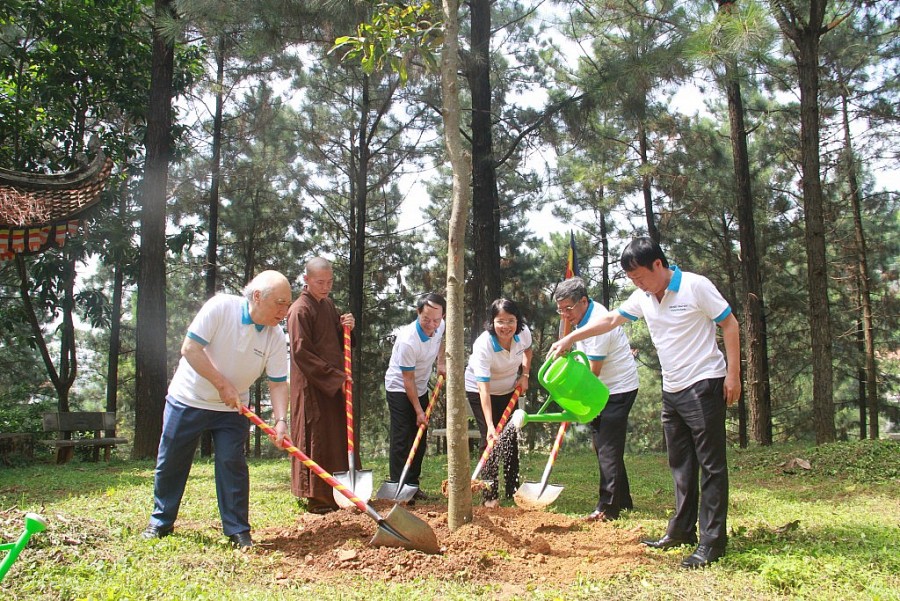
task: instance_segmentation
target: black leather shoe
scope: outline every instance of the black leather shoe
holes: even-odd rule
[[[253,547],[254,544],[250,535],[249,531],[237,533],[229,536],[229,540],[233,546],[239,549],[245,549]]]
[[[665,534],[664,536],[656,540],[650,539],[641,540],[641,543],[649,547],[657,549],[667,549],[683,545],[696,544],[697,540],[695,536],[680,537],[672,536]]]
[[[619,516],[613,513],[599,510],[596,510],[584,518],[585,521],[592,522],[594,521],[599,522],[608,522],[616,520]]]
[[[719,560],[724,554],[724,548],[700,544],[692,554],[684,558],[680,565],[683,568],[688,569],[703,568]]]
[[[173,526],[163,527],[152,525],[148,525],[146,529],[141,533],[141,537],[148,540],[153,539],[160,539],[172,534],[174,529]]]
[[[422,490],[418,488],[412,498],[415,500],[424,501],[430,500],[429,499],[429,495]]]

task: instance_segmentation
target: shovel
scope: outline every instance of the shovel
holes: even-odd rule
[[[551,504],[558,498],[564,487],[557,485],[548,484],[549,476],[559,451],[569,423],[564,421],[560,426],[547,463],[540,482],[524,482],[514,494],[514,500],[517,506],[524,509],[541,509]]]
[[[334,477],[347,488],[358,493],[359,497],[368,501],[371,497],[373,489],[373,478],[371,470],[357,470],[355,458],[352,383],[351,350],[350,328],[345,325],[343,329],[344,339],[344,364],[345,372],[348,377],[344,384],[347,430],[348,472],[335,472]],[[341,508],[349,508],[353,503],[335,488],[333,495],[336,502]]]
[[[404,485],[406,477],[426,428],[443,382],[443,376],[439,375],[432,395],[425,412],[425,424],[420,425],[398,482],[394,483],[385,481],[376,493],[376,499],[383,500],[392,500],[398,502],[409,502],[420,488],[415,485]]]
[[[0,551],[7,551],[7,555],[0,565],[0,582],[2,582],[6,574],[27,544],[32,534],[38,533],[44,531],[47,525],[43,517],[33,513],[27,513],[25,516],[25,530],[15,543],[10,543],[0,544]]]
[[[305,466],[339,492],[361,511],[374,520],[379,525],[370,543],[375,546],[399,547],[416,550],[431,554],[438,554],[440,550],[436,535],[427,523],[398,505],[394,506],[386,518],[382,518],[369,504],[357,496],[353,491],[342,484],[310,458],[297,448],[289,438],[285,437],[282,444],[283,449],[300,460]],[[241,404],[240,412],[267,434],[274,442],[277,436],[276,431],[248,408]]]
[[[511,415],[521,393],[521,387],[516,387],[495,429],[495,433],[496,437],[493,439],[489,439],[486,447],[472,475],[471,480],[476,481],[486,462],[498,439]],[[485,481],[484,485],[491,486],[491,482]]]

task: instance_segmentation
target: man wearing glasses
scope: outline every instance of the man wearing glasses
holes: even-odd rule
[[[438,375],[446,375],[443,336],[445,329],[444,317],[446,306],[444,297],[433,292],[420,297],[417,302],[417,319],[399,330],[385,376],[385,388],[391,423],[389,469],[391,482],[398,482],[413,444],[419,426],[426,424],[425,408],[427,404],[428,382],[436,361]],[[424,436],[408,471],[406,483],[418,487],[426,446]],[[412,500],[425,500],[428,496],[419,488]]]
[[[624,455],[628,416],[636,398],[639,382],[637,369],[628,340],[621,325],[606,333],[587,338],[576,343],[576,348],[586,354],[592,371],[610,390],[609,400],[603,410],[590,424],[594,449],[597,454],[600,475],[599,488],[599,499],[595,510],[586,517],[588,521],[610,521],[618,518],[622,510],[631,510],[633,505],[624,459]],[[585,284],[581,278],[574,277],[561,282],[553,296],[557,306],[557,313],[567,320],[574,330],[584,327],[591,319],[608,312],[604,306],[588,298]]]

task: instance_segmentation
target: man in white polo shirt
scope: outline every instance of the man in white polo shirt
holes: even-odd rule
[[[664,549],[697,542],[696,528],[699,519],[699,545],[680,565],[685,568],[705,567],[723,557],[727,538],[728,477],[726,455],[725,408],[735,402],[741,394],[739,325],[728,304],[712,283],[705,277],[670,267],[660,245],[649,238],[637,238],[624,248],[620,262],[627,275],[638,288],[617,310],[600,316],[552,345],[548,356],[557,357],[578,340],[607,332],[628,321],[644,317],[660,360],[663,382],[662,420],[669,462],[675,486],[675,511],[662,538],[641,541],[649,547]],[[716,326],[721,328],[725,350],[724,358],[716,343]]]
[[[285,434],[288,402],[288,367],[286,337],[280,325],[291,304],[291,288],[287,278],[275,271],[264,271],[254,278],[243,291],[243,297],[221,294],[208,300],[191,323],[181,349],[182,357],[168,389],[154,482],[154,507],[147,527],[141,535],[146,539],[161,538],[172,533],[199,438],[204,429],[211,432],[215,448],[215,476],[218,505],[224,533],[236,548],[252,547],[249,519],[249,474],[244,451],[250,423],[237,409],[249,400],[249,388],[263,373],[267,375],[277,434],[276,444],[280,444]]]
[[[399,330],[385,376],[385,389],[391,424],[389,469],[391,482],[398,482],[412,447],[418,428],[426,422],[425,410],[428,400],[428,382],[436,362],[438,374],[446,375],[443,336],[446,326],[444,319],[446,304],[444,297],[433,292],[420,297],[416,303],[417,319]],[[426,445],[423,437],[407,473],[406,484],[418,486]],[[414,496],[413,500],[425,500],[427,496],[420,488]]]
[[[622,327],[616,327],[612,331],[577,342],[575,347],[588,357],[591,370],[609,389],[610,395],[604,410],[590,424],[594,449],[597,454],[599,470],[599,498],[595,510],[586,517],[587,521],[609,521],[618,519],[621,511],[634,509],[624,458],[625,445],[629,414],[637,395],[639,381],[637,369],[628,340]],[[575,330],[585,327],[593,317],[608,312],[604,306],[588,298],[584,281],[578,276],[563,281],[558,285],[554,295],[558,313],[570,323]]]

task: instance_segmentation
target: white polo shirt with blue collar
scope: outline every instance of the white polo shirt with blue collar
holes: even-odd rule
[[[443,319],[432,337],[427,336],[417,320],[400,329],[393,347],[389,365],[385,375],[385,390],[391,392],[405,392],[402,372],[415,371],[415,377],[417,393],[420,397],[427,392],[427,385],[440,349],[442,340],[446,327],[446,323]]]
[[[725,358],[717,344],[716,335],[716,325],[732,313],[732,309],[710,280],[703,276],[681,270],[673,264],[671,280],[660,302],[656,296],[638,289],[618,308],[619,314],[632,321],[642,317],[646,320],[652,340],[657,350],[662,370],[663,391],[675,393],[705,379],[724,377],[727,373]]]
[[[489,393],[493,395],[507,394],[513,391],[518,377],[518,372],[523,360],[525,351],[532,346],[532,336],[528,327],[524,325],[522,331],[514,335],[510,350],[503,349],[495,336],[486,331],[481,334],[475,341],[465,372],[465,386],[467,392],[478,392],[478,382],[487,382]]]
[[[576,349],[585,353],[589,360],[603,362],[598,378],[605,384],[611,394],[629,392],[635,390],[639,387],[639,378],[636,363],[632,354],[630,345],[623,328],[619,326],[607,333],[585,339],[576,343]],[[588,307],[579,323],[574,326],[576,330],[588,324],[592,318],[608,312],[604,306],[588,298]]]
[[[249,387],[264,373],[271,382],[285,382],[288,377],[288,352],[285,334],[281,326],[264,326],[256,324],[250,318],[248,301],[242,297],[232,295],[220,294],[208,300],[200,310],[188,328],[187,337],[201,344],[216,369],[226,377],[238,391],[244,404],[249,400]],[[217,389],[210,382],[195,371],[182,356],[168,389],[169,396],[191,407],[216,411],[237,411],[221,402]]]

